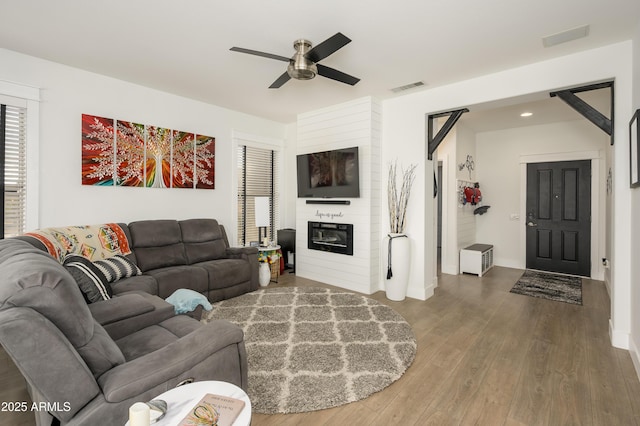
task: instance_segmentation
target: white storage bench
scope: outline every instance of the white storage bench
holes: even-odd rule
[[[469,273],[476,274],[480,277],[490,269],[493,265],[493,245],[485,244],[474,244],[465,248],[460,251],[460,273]]]

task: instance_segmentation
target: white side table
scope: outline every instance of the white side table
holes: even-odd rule
[[[245,392],[240,388],[230,383],[219,381],[199,381],[171,389],[154,398],[166,401],[167,405],[167,412],[164,418],[152,425],[173,426],[177,425],[202,398],[207,393],[215,394],[239,399],[245,401],[245,406],[235,421],[233,426],[249,426],[251,422],[251,403],[249,398]]]

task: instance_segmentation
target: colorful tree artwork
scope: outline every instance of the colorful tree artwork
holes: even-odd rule
[[[214,189],[215,175],[215,138],[186,132],[83,114],[82,119],[82,185],[109,185],[166,188],[191,188]]]
[[[82,185],[91,185],[114,186],[114,132],[113,119],[82,114]]]

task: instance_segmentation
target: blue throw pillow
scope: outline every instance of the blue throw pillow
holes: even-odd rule
[[[198,305],[202,305],[205,310],[209,311],[213,308],[205,296],[195,291],[188,289],[178,289],[170,296],[165,300],[170,304],[174,305],[175,313],[180,314],[188,313],[194,311]]]

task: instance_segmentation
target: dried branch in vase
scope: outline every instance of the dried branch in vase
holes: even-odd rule
[[[400,191],[398,193],[397,180],[397,165],[394,163],[389,166],[388,181],[388,200],[390,227],[390,233],[403,233],[406,225],[406,219],[407,207],[411,189],[413,183],[415,178],[415,170],[418,165],[412,164],[405,170],[401,170],[402,176]]]

